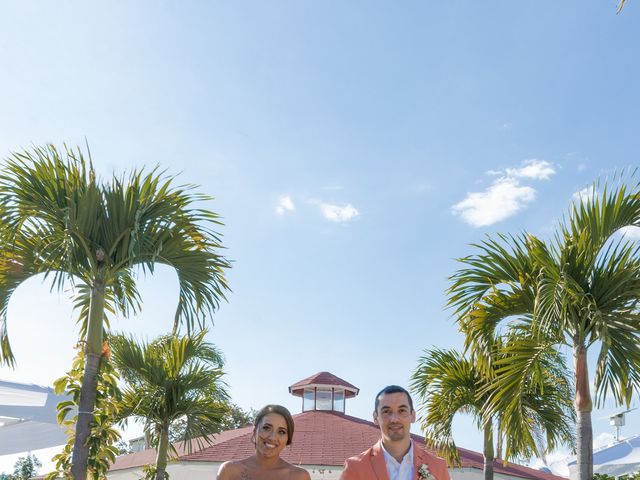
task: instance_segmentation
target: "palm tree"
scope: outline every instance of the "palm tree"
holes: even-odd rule
[[[119,408],[121,418],[136,417],[145,421],[145,431],[149,433],[157,446],[155,480],[164,480],[169,450],[169,430],[177,420],[184,424],[183,442],[200,436],[207,440],[210,433],[218,430],[228,411],[228,395],[221,380],[223,361],[222,356],[214,345],[204,341],[205,330],[196,335],[180,337],[174,335],[162,337],[150,343],[139,343],[133,338],[120,335],[110,337],[113,363],[126,383]],[[187,447],[191,447],[191,442],[186,442]]]
[[[193,207],[195,203],[210,198],[194,192],[192,186],[175,186],[173,180],[155,169],[151,172],[135,171],[126,177],[113,178],[108,182],[99,182],[91,162],[86,162],[81,149],[58,151],[52,144],[11,155],[0,172],[0,331],[0,361],[12,365],[14,361],[6,326],[7,306],[12,293],[26,278],[43,273],[59,291],[69,282],[76,286],[76,304],[81,307],[81,340],[85,343],[86,357],[72,462],[72,475],[77,480],[86,479],[88,449],[86,445],[95,402],[97,374],[101,358],[106,311],[119,311],[125,316],[138,310],[140,303],[134,275],[141,268],[143,272],[153,272],[155,265],[164,264],[176,269],[179,281],[179,300],[174,320],[174,330],[183,322],[189,332],[197,325],[203,328],[206,317],[216,309],[227,288],[224,271],[230,265],[219,252],[222,246],[214,228],[220,225],[217,214]]]
[[[431,349],[424,352],[412,377],[412,388],[421,402],[421,421],[427,444],[444,456],[450,464],[460,464],[460,459],[452,433],[452,422],[457,413],[470,414],[483,432],[484,480],[493,480],[494,444],[494,432],[499,438],[506,437],[507,445],[505,459],[520,457],[529,457],[534,454],[544,455],[546,449],[551,450],[561,443],[568,444],[572,442],[571,388],[562,364],[555,352],[550,351],[539,358],[540,371],[552,372],[556,375],[545,375],[540,383],[532,379],[530,387],[521,397],[518,410],[507,412],[488,412],[487,408],[491,395],[491,377],[477,369],[474,362],[454,350]],[[546,439],[546,448],[540,444],[540,435]]]
[[[462,330],[467,334],[467,343],[485,368],[491,363],[489,352],[494,338],[504,320],[509,320],[507,328],[528,332],[531,343],[513,347],[513,355],[509,362],[501,366],[492,402],[494,410],[513,407],[512,402],[526,386],[524,373],[535,367],[531,356],[540,349],[566,346],[572,350],[574,362],[575,406],[577,421],[577,451],[578,479],[590,480],[593,473],[591,412],[593,408],[588,374],[587,353],[590,347],[599,345],[595,377],[596,404],[600,405],[608,395],[612,395],[616,403],[629,405],[634,391],[640,389],[640,253],[638,245],[619,234],[622,228],[640,226],[640,185],[619,181],[614,189],[595,184],[590,197],[573,205],[570,216],[561,223],[556,237],[548,244],[532,235],[490,238],[476,246],[479,253],[460,259],[465,266],[453,275],[449,299]]]

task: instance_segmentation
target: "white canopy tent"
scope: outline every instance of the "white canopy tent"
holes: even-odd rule
[[[640,435],[621,440],[611,445],[602,448],[594,452],[593,457],[593,469],[594,473],[606,474],[615,477],[640,471]],[[574,460],[568,464],[573,479],[576,469],[576,461]]]
[[[64,444],[68,440],[62,427],[57,424],[56,417],[56,406],[59,402],[69,399],[65,396],[55,395],[52,388],[0,380],[0,455],[5,455],[35,450]]]

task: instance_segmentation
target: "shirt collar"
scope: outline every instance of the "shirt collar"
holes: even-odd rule
[[[383,442],[380,442],[382,449],[386,465],[390,463],[390,465],[398,466],[402,463],[407,462],[411,465],[413,465],[413,441],[410,442],[410,447],[407,453],[403,456],[402,462],[398,462],[385,448]]]

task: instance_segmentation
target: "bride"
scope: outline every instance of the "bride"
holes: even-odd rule
[[[294,423],[291,414],[285,407],[278,405],[267,405],[258,412],[255,419],[252,440],[255,447],[255,454],[243,460],[225,462],[221,465],[217,475],[217,480],[310,480],[310,475],[306,470],[292,465],[280,458],[280,454],[285,447],[291,444],[294,430]]]

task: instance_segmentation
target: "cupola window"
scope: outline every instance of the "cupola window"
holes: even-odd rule
[[[318,387],[316,391],[316,410],[332,410],[332,389],[324,387]]]
[[[342,388],[338,390],[334,390],[333,395],[333,404],[334,402],[333,410],[336,411],[344,413],[345,409],[345,392]]]
[[[311,388],[304,389],[303,406],[303,411],[308,411],[315,410],[315,389]]]
[[[355,397],[358,393],[360,389],[328,372],[321,372],[312,376],[302,380],[289,387],[290,393],[295,396],[302,397],[302,408],[303,412],[317,411],[327,411],[332,412],[345,413],[345,409],[346,399]]]

